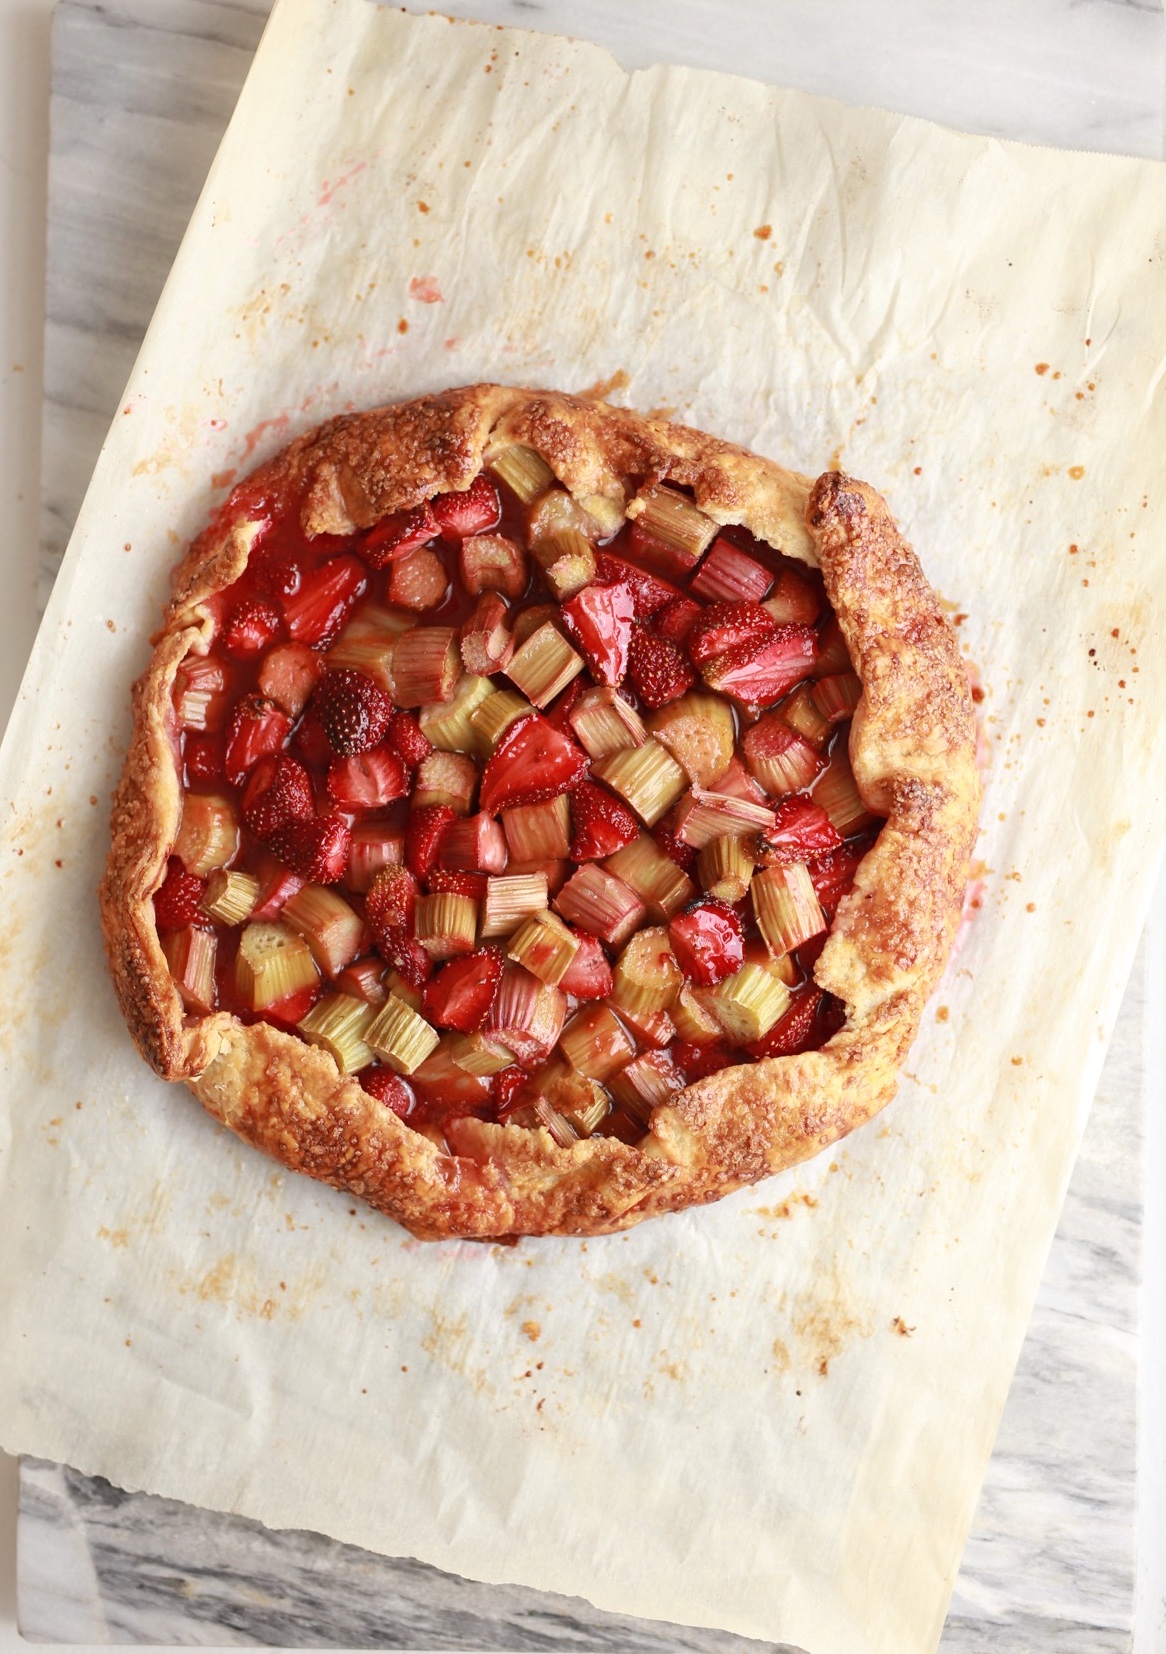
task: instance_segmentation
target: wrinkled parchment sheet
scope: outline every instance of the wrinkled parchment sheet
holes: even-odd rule
[[[1166,659],[1150,639],[1154,604],[1166,602],[1163,379],[1166,362],[1166,175],[1157,163],[1046,152],[677,67],[627,75],[599,47],[380,9],[364,0],[280,0],[104,448],[3,751],[0,1170],[0,1441],[120,1483],[409,1556],[470,1576],[581,1594],[605,1608],[730,1629],[828,1654],[932,1649],[1143,916],[1166,827],[1160,754]],[[236,476],[330,413],[483,378],[584,390],[677,416],[814,474],[837,462],[884,490],[951,610],[982,682],[988,787],[974,912],[889,1112],[817,1161],[715,1206],[601,1240],[422,1245],[344,1196],[282,1172],[211,1123],[184,1089],[156,1082],[129,1044],[104,967],[93,894],[106,848],[107,803],[128,735],[128,684],[144,666],[173,561]]]

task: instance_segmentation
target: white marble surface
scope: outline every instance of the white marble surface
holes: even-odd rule
[[[1124,1650],[1133,1647],[1135,1412],[1140,1234],[1140,975],[1135,976],[1003,1423],[943,1643],[944,1650]],[[58,11],[48,323],[45,342],[44,580],[49,579],[172,252],[257,37],[265,10],[198,0],[123,0],[91,9],[67,2]],[[959,126],[1040,141],[1157,156],[1162,153],[1162,26],[1158,8],[1124,0],[997,0],[964,10],[940,0],[721,0],[504,0],[443,7],[456,14],[582,34],[606,43],[628,67],[660,60],[691,62],[930,116]],[[440,1647],[760,1647],[634,1628],[529,1592],[518,1606],[482,1588],[301,1536],[273,1537],[221,1518],[114,1498],[51,1469],[29,1467],[25,1479],[31,1514],[22,1528],[22,1617],[28,1635],[45,1640],[310,1643]],[[1157,1587],[1148,1580],[1138,1649],[1150,1650]],[[361,1611],[337,1620],[335,1586],[350,1594],[359,1579]],[[262,1586],[256,1581],[256,1546],[265,1558]]]

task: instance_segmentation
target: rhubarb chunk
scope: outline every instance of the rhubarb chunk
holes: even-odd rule
[[[535,707],[545,708],[584,667],[583,659],[570,646],[552,623],[546,622],[530,635],[515,652],[507,668],[507,675]]]
[[[509,940],[508,956],[543,982],[557,987],[569,968],[579,947],[573,933],[551,912],[544,910],[533,914]]]
[[[556,860],[568,856],[571,839],[572,810],[568,795],[564,795],[536,804],[502,810],[501,817],[511,858],[517,863]]]
[[[233,803],[222,795],[188,793],[183,800],[182,817],[172,852],[182,863],[187,872],[202,877],[230,862],[238,852],[240,840],[238,824]]]
[[[481,935],[483,940],[502,938],[510,935],[532,915],[546,908],[549,899],[546,873],[514,875],[488,878],[482,912]]]
[[[255,1012],[263,1012],[273,1005],[317,984],[319,971],[307,942],[283,923],[251,922],[242,933],[236,957],[236,988],[242,1001]]]
[[[635,555],[674,577],[684,577],[696,566],[717,532],[717,525],[684,494],[666,484],[644,487],[628,507],[628,514],[633,520],[631,544]]]
[[[676,998],[683,984],[683,977],[672,948],[667,929],[657,926],[639,930],[625,946],[616,965],[614,975],[613,1002],[618,1009],[641,1015],[668,1009]]]
[[[456,630],[446,627],[414,627],[399,637],[393,654],[394,698],[399,707],[416,707],[428,702],[451,700],[460,672],[460,655]]]
[[[722,698],[697,692],[686,694],[653,714],[648,724],[652,735],[666,747],[694,783],[707,789],[724,772],[734,756],[735,729],[732,709]]]
[[[666,750],[650,737],[639,748],[617,752],[594,764],[594,774],[623,798],[648,826],[655,825],[684,791],[687,784],[685,773]]]
[[[612,946],[621,946],[641,924],[646,914],[646,906],[632,889],[619,878],[597,863],[588,863],[578,869],[560,890],[554,901],[555,908],[567,921]]]
[[[697,596],[710,601],[761,601],[773,584],[770,572],[746,553],[723,537],[717,537],[688,588]]]
[[[216,1002],[215,966],[217,949],[217,938],[214,932],[195,926],[167,933],[161,940],[164,956],[185,1008],[195,1015],[210,1015]]]
[[[805,864],[796,862],[772,867],[757,874],[752,885],[752,902],[758,926],[769,950],[775,957],[788,954],[826,929],[826,921]]]
[[[326,976],[334,977],[363,951],[364,921],[338,893],[326,887],[308,884],[284,904],[282,919],[306,940],[318,965]]]
[[[329,1052],[343,1074],[353,1074],[372,1063],[373,1052],[362,1036],[376,1015],[374,1008],[361,999],[338,992],[323,997],[298,1024],[299,1031],[309,1042]]]
[[[459,564],[462,583],[471,594],[477,595],[488,592],[500,593],[511,599],[517,599],[524,593],[528,578],[527,561],[524,550],[511,539],[501,534],[482,534],[464,540],[461,546]]]
[[[595,1004],[578,1013],[564,1029],[560,1039],[560,1048],[572,1068],[589,1078],[602,1081],[627,1063],[635,1054],[635,1044],[608,1007]]]
[[[594,688],[584,692],[569,713],[569,722],[577,739],[592,759],[601,759],[623,750],[641,746],[646,738],[646,731],[642,720],[634,708],[612,688]]]
[[[380,1059],[400,1075],[412,1075],[439,1044],[439,1035],[424,1019],[394,995],[390,995],[386,1003],[364,1031],[364,1039]]]

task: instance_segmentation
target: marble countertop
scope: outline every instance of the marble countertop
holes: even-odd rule
[[[37,282],[41,281],[35,129],[48,97],[44,6],[0,0],[0,127],[4,353],[0,361],[0,496],[13,526],[5,552],[18,597],[0,617],[0,719],[5,718],[31,636],[37,539],[41,588],[51,579],[105,427],[265,16],[265,6],[202,0],[116,0],[97,8],[64,1],[57,22],[42,531],[34,527],[35,432],[39,419]],[[1140,1209],[1142,1008],[1166,987],[1166,889],[1148,954],[1136,971],[1001,1430],[944,1640],[946,1651],[1166,1649],[1159,1547],[1145,1542],[1135,1602],[1133,1485],[1139,1458],[1143,1536],[1161,1535],[1166,1483],[1162,1420],[1166,1213]],[[629,68],[661,60],[693,63],[928,116],[965,128],[1060,145],[1156,156],[1163,153],[1163,27],[1159,8],[1132,0],[992,0],[965,10],[926,0],[683,0],[481,0],[442,6],[449,13],[599,39]],[[535,1593],[500,1594],[306,1536],[269,1536],[253,1524],[125,1497],[54,1466],[26,1466],[21,1609],[29,1635],[51,1640],[443,1647],[760,1648],[739,1638],[634,1625]],[[1150,1189],[1162,1187],[1166,1145],[1153,1108],[1146,1151]],[[0,1654],[14,1641],[2,1563],[0,1559]],[[1143,1437],[1135,1441],[1140,1308]],[[1163,1054],[1150,1044],[1149,1096],[1157,1095]],[[1138,1302],[1142,1250],[1154,1263]],[[338,1613],[338,1586],[352,1611]]]

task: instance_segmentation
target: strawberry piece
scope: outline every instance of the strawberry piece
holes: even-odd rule
[[[350,757],[369,751],[379,743],[389,728],[394,709],[390,698],[372,678],[352,668],[342,668],[326,672],[312,695],[312,705],[333,751],[342,757]]]
[[[402,1119],[408,1118],[415,1106],[415,1099],[412,1089],[405,1080],[386,1067],[378,1065],[361,1071],[355,1076],[361,1089],[381,1102]]]
[[[184,758],[188,783],[212,783],[224,779],[224,739],[222,734],[202,734],[191,732],[186,735],[184,747]]]
[[[243,598],[234,605],[226,621],[221,641],[228,653],[241,658],[247,658],[261,653],[278,635],[282,625],[280,611],[270,603],[256,598]]]
[[[422,996],[422,1013],[432,1024],[469,1034],[478,1031],[484,1023],[495,998],[502,974],[503,958],[499,948],[488,947],[445,964],[424,988]]]
[[[569,739],[573,739],[574,732],[571,720],[571,713],[588,687],[582,675],[577,675],[546,709],[544,715],[548,723]]]
[[[714,603],[706,608],[691,629],[686,642],[691,659],[698,666],[711,659],[746,644],[772,638],[779,629],[772,616],[757,602],[742,601],[733,603]]]
[[[741,921],[735,910],[722,903],[706,900],[693,905],[669,923],[669,939],[681,969],[687,979],[702,986],[711,986],[734,974],[744,962],[744,947]]]
[[[166,876],[153,898],[155,923],[158,932],[178,931],[192,924],[209,928],[211,922],[201,905],[206,889],[206,881],[196,875],[186,872],[180,860],[172,857],[169,862]]]
[[[366,896],[366,915],[379,951],[381,937],[395,931],[408,931],[411,926],[419,888],[417,882],[409,871],[398,863],[379,870]]]
[[[741,645],[704,663],[701,672],[710,687],[743,702],[769,706],[812,673],[817,647],[817,636],[811,628],[789,625],[777,628],[773,636]]]
[[[819,1049],[845,1022],[845,1007],[841,1001],[811,984],[795,995],[788,1010],[762,1039],[748,1044],[745,1048],[752,1057],[763,1059],[798,1054]]]
[[[507,729],[485,769],[480,788],[480,807],[485,813],[493,815],[503,808],[520,807],[552,799],[567,791],[583,776],[589,764],[586,754],[542,716],[535,714],[518,720]]]
[[[485,895],[489,875],[482,872],[436,868],[427,877],[427,889],[430,894],[449,893],[469,896],[476,901],[481,901]]]
[[[577,862],[604,858],[622,848],[638,836],[638,821],[634,814],[607,790],[589,781],[580,781],[570,792],[573,833],[569,851],[571,858]]]
[[[671,601],[683,595],[676,586],[607,551],[595,550],[597,577],[606,584],[625,583],[632,592],[635,618],[640,621],[649,618]]]
[[[242,795],[242,815],[247,826],[256,837],[265,841],[293,821],[310,819],[314,812],[311,782],[306,770],[289,754],[280,752],[262,757],[253,769]]]
[[[308,1013],[321,991],[319,984],[313,984],[266,1007],[263,1011],[261,1020],[274,1023],[289,1030],[293,1029]]]
[[[293,550],[274,542],[253,550],[249,562],[249,570],[259,591],[266,597],[278,601],[293,597],[299,590],[303,577],[303,565],[301,559]]]
[[[677,643],[685,642],[703,611],[702,606],[686,597],[681,596],[670,601],[654,616],[652,629],[657,635],[665,637]]]
[[[284,601],[284,617],[288,631],[293,640],[320,650],[331,645],[343,628],[354,605],[367,586],[367,569],[357,558],[349,555],[337,557],[304,574],[297,592]]]
[[[292,720],[276,703],[257,695],[242,697],[234,709],[227,727],[224,757],[224,771],[232,785],[239,786],[261,757],[280,750],[292,728]]]
[[[598,938],[568,926],[579,948],[558,985],[560,991],[581,1000],[607,999],[613,989],[613,971],[602,946]]]
[[[656,636],[643,627],[637,626],[631,638],[628,674],[639,697],[649,708],[656,709],[684,694],[696,681],[695,673],[678,645],[669,639]]]
[[[726,1040],[717,1040],[711,1043],[699,1045],[691,1042],[681,1041],[674,1044],[671,1049],[673,1060],[689,1084],[715,1073],[733,1063],[735,1059],[733,1051]]]
[[[379,570],[438,536],[439,526],[428,502],[423,502],[419,507],[391,514],[383,519],[370,530],[356,548],[360,556],[373,570]]]
[[[394,710],[388,726],[385,742],[403,761],[412,770],[434,751],[432,744],[422,731],[415,717],[406,711]]]
[[[406,829],[405,840],[405,865],[418,878],[426,878],[437,862],[444,834],[457,818],[454,812],[447,804],[426,805],[412,812]]]
[[[500,1116],[512,1105],[515,1095],[527,1081],[528,1077],[522,1068],[516,1065],[503,1069],[492,1077],[492,1095]]]
[[[776,808],[774,826],[765,833],[761,848],[764,866],[779,862],[808,862],[837,848],[844,841],[825,812],[808,797],[797,795],[784,799]]]
[[[292,749],[309,768],[317,770],[326,770],[334,754],[323,727],[322,721],[315,709],[309,705],[300,722],[291,743]]]
[[[614,584],[587,586],[560,609],[569,632],[578,644],[596,681],[612,687],[619,686],[627,672],[634,608],[632,589],[626,581]]]
[[[409,934],[408,930],[402,927],[388,929],[374,939],[377,950],[411,987],[419,990],[433,973],[434,961],[424,946]]]
[[[309,883],[328,884],[340,881],[346,870],[351,829],[340,814],[328,813],[317,818],[289,823],[272,836],[270,848],[290,868]]]
[[[485,475],[480,473],[465,491],[441,494],[432,500],[432,512],[438,524],[441,536],[447,543],[455,544],[467,537],[495,528],[501,519],[501,502],[497,489]]]
[[[390,602],[417,611],[434,608],[441,603],[449,587],[449,579],[445,564],[438,552],[430,547],[421,547],[410,552],[393,563],[390,570],[388,593]]]
[[[825,915],[832,920],[841,899],[852,889],[858,866],[876,841],[873,835],[865,836],[847,841],[836,849],[817,858],[809,864],[810,877]]]
[[[808,581],[788,568],[784,568],[780,573],[766,601],[775,620],[803,624],[814,624],[819,617],[821,606],[817,594]]]
[[[257,856],[253,870],[260,882],[259,901],[249,918],[253,921],[267,921],[277,919],[287,901],[305,886],[306,881],[281,863],[274,855],[266,851]]]
[[[321,656],[304,644],[288,643],[271,650],[262,662],[258,678],[258,689],[265,697],[275,700],[293,719],[300,716],[324,667]]]
[[[408,793],[408,773],[400,757],[383,743],[368,751],[352,756],[334,759],[330,762],[326,784],[329,797],[342,810],[355,812],[381,808]]]
[[[661,823],[656,826],[652,835],[657,844],[671,860],[687,874],[693,877],[696,869],[698,854],[696,850],[676,837],[669,827]]]

